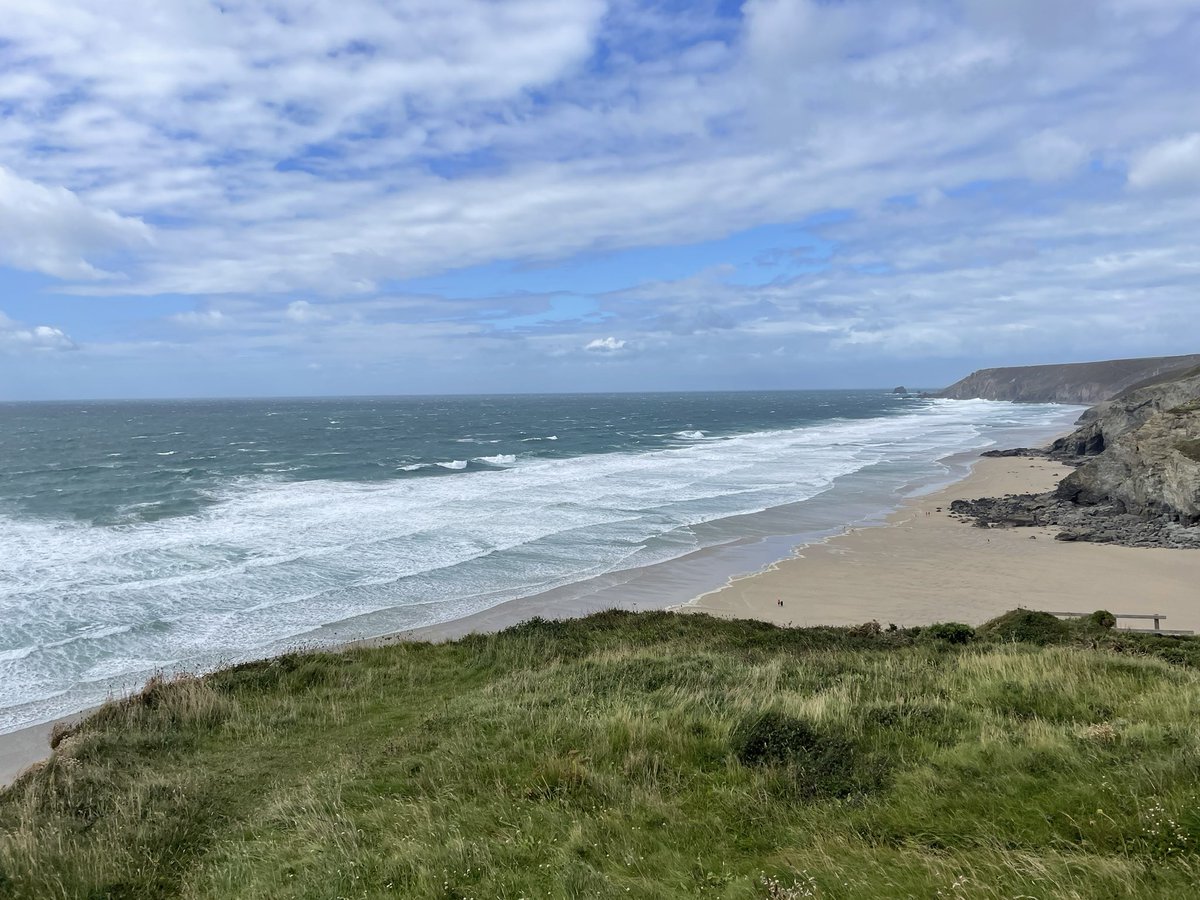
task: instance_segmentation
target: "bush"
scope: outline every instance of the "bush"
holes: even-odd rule
[[[768,711],[744,720],[731,734],[732,747],[740,763],[749,766],[776,766],[788,768],[794,776],[794,786],[801,795],[809,798],[822,797],[841,797],[868,792],[882,785],[884,772],[881,766],[861,753],[853,743],[839,736],[824,732],[804,720],[776,711]]]
[[[1089,622],[1094,625],[1104,629],[1112,629],[1116,624],[1116,617],[1111,613],[1106,610],[1098,610],[1089,615]]]
[[[924,636],[930,639],[947,643],[960,645],[969,643],[975,640],[976,636],[975,629],[966,624],[954,622],[934,624],[925,629]]]
[[[1068,640],[1071,630],[1067,623],[1048,613],[1023,609],[1017,609],[1003,614],[978,628],[978,634],[998,641],[1028,643],[1042,646],[1051,644],[1062,643]]]
[[[734,729],[731,738],[734,751],[742,764],[751,766],[760,765],[785,764],[824,749],[825,738],[806,721],[775,711],[767,711],[756,716],[747,718]]]

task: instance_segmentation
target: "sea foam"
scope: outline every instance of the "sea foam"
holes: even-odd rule
[[[1062,409],[979,402],[931,403],[910,414],[722,436],[685,432],[686,443],[649,451],[624,451],[563,458],[525,457],[506,454],[437,463],[446,475],[365,482],[328,480],[288,481],[265,475],[234,479],[215,492],[211,503],[191,515],[107,525],[0,514],[0,607],[6,615],[0,634],[0,731],[95,703],[111,690],[133,685],[160,666],[201,666],[250,657],[319,628],[374,612],[399,628],[453,618],[514,598],[606,573],[682,556],[703,546],[695,527],[800,502],[826,491],[840,478],[883,464],[899,489],[914,467],[954,452],[987,446],[987,427],[1067,422]],[[426,464],[396,466],[414,472]]]

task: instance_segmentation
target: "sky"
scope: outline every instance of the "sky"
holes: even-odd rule
[[[1200,0],[295,0],[0,0],[0,399],[755,389],[945,385],[977,367],[1200,352]]]

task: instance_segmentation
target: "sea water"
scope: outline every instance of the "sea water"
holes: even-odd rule
[[[156,670],[200,669],[270,653],[296,641],[356,638],[455,619],[510,600],[573,585],[612,584],[614,578],[750,538],[778,558],[785,544],[838,523],[857,524],[883,514],[902,497],[949,475],[946,459],[999,444],[1035,443],[1064,430],[1080,410],[1064,406],[920,399],[879,391],[37,403],[0,403],[0,732],[49,719],[132,689]],[[713,556],[731,568],[721,578],[749,565],[745,555]]]

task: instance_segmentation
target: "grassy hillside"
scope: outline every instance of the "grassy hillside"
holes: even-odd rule
[[[608,613],[565,623],[533,622],[499,634],[439,645],[405,644],[333,654],[294,655],[197,678],[153,683],[141,695],[108,706],[60,743],[51,760],[0,796],[0,897],[564,898],[1195,897],[1200,878],[1200,649],[1197,642],[1117,635],[1098,626],[1015,613],[976,637],[964,626],[906,630],[796,629],[667,614]]]

